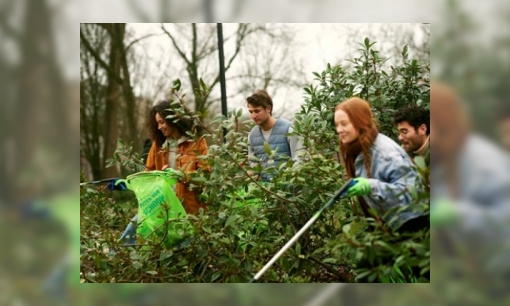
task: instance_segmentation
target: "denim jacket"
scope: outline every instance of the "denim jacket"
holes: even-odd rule
[[[394,230],[401,226],[405,222],[420,216],[422,212],[412,209],[410,204],[414,203],[410,190],[416,190],[416,184],[420,178],[418,173],[415,169],[412,161],[406,152],[395,142],[391,138],[379,133],[371,149],[371,176],[369,179],[371,190],[371,195],[363,197],[369,206],[377,211],[377,212]],[[355,167],[356,177],[367,177],[367,172],[365,167],[363,154],[359,154],[355,161]],[[386,212],[400,208],[403,207],[409,207],[401,212],[392,211],[386,215]]]

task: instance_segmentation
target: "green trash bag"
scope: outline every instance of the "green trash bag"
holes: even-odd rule
[[[254,196],[252,193],[257,187],[255,185],[251,184],[246,188],[242,188],[236,191],[232,194],[227,195],[231,198],[234,198],[235,200],[233,207],[234,208],[239,208],[243,207],[247,205],[256,206],[254,207],[260,208],[262,203],[263,203],[263,199]]]
[[[228,209],[232,214],[236,214],[242,212],[242,216],[250,211],[259,215],[259,222],[255,226],[252,233],[257,233],[257,235],[264,231],[268,229],[268,221],[261,209],[264,207],[264,203],[265,201],[264,197],[256,196],[257,192],[255,192],[259,187],[254,184],[249,184],[248,186],[244,187],[233,192],[227,195],[232,200],[230,206]],[[261,183],[262,186],[266,187],[265,184]]]
[[[138,200],[138,217],[137,236],[147,239],[154,235],[161,239],[164,237],[166,225],[164,225],[167,215],[169,220],[175,220],[184,218],[186,214],[184,207],[173,191],[173,187],[177,182],[177,175],[171,168],[164,171],[147,171],[136,173],[127,177],[126,180],[119,180],[115,183],[125,182],[127,188],[134,192]],[[170,222],[164,244],[168,247],[182,241],[183,230],[190,231],[182,227],[183,223],[174,222]],[[164,204],[168,204],[168,209],[165,210]]]

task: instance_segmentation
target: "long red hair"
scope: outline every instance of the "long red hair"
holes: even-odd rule
[[[357,139],[349,143],[345,144],[339,141],[342,160],[347,172],[348,176],[352,178],[356,177],[355,171],[354,162],[359,153],[363,154],[368,179],[371,175],[371,155],[370,150],[378,134],[378,128],[369,104],[367,101],[357,97],[353,97],[337,105],[335,111],[340,110],[344,111],[348,116],[351,123],[358,132],[359,134]]]

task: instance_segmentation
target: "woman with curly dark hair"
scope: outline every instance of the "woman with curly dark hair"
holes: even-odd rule
[[[204,138],[200,137],[197,141],[193,141],[188,133],[189,132],[196,134],[200,132],[199,127],[194,125],[193,119],[184,118],[180,113],[175,111],[175,106],[168,101],[162,101],[153,106],[147,119],[147,126],[151,138],[153,142],[147,157],[146,170],[163,170],[169,167],[181,171],[185,174],[196,171],[199,168],[206,168],[198,156],[208,154],[208,147]],[[176,185],[176,195],[180,198],[187,213],[197,213],[200,207],[205,208],[198,198],[196,192],[190,190],[185,182],[178,182]]]
[[[189,173],[194,172],[199,168],[207,169],[202,160],[197,157],[201,155],[208,155],[208,147],[204,138],[200,137],[195,141],[190,137],[189,132],[195,135],[200,134],[200,127],[194,125],[193,119],[183,117],[181,112],[177,112],[174,105],[167,101],[161,101],[153,106],[148,116],[146,125],[148,129],[152,142],[146,161],[146,171],[157,170],[163,170],[169,168],[182,171],[185,176]],[[175,188],[176,195],[181,201],[186,213],[196,214],[200,208],[207,208],[200,202],[196,191],[190,190],[187,182],[183,180],[176,183]],[[138,217],[138,213],[132,220],[120,238],[130,244],[134,243],[134,239]],[[186,115],[191,116],[188,112]]]

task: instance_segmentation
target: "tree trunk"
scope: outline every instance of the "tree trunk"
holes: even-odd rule
[[[138,130],[137,118],[139,117],[139,110],[136,104],[136,101],[130,81],[130,75],[128,67],[128,62],[123,40],[117,43],[122,47],[122,61],[123,83],[123,95],[125,102],[125,113],[128,132],[129,138],[128,140],[133,142],[133,148],[134,152],[141,153],[142,145],[140,137]]]
[[[196,25],[194,22],[191,26],[192,32],[192,43],[191,60],[188,64],[187,68],[195,99],[195,112],[199,112],[203,113],[205,111],[204,106],[204,102],[201,94],[199,91],[195,91],[195,89],[201,89],[198,74],[198,66],[199,62],[197,57],[198,41],[198,35]]]
[[[111,69],[108,73],[108,81],[106,93],[106,108],[105,110],[106,126],[104,137],[105,142],[103,158],[103,167],[106,167],[106,161],[108,158],[112,158],[117,147],[117,143],[119,134],[118,121],[118,112],[121,94],[121,88],[117,78],[120,74],[123,50],[123,43],[119,44],[119,42],[123,42],[125,30],[125,24],[111,24],[105,26],[109,31],[112,38],[110,42],[110,50],[109,65]],[[119,173],[118,167],[114,166],[112,167],[106,168],[104,173],[105,177],[118,177]]]
[[[22,189],[12,186],[23,197],[35,197],[40,195],[46,183],[49,178],[44,175],[57,166],[51,161],[58,161],[61,169],[68,169],[78,165],[66,159],[53,156],[58,155],[64,156],[69,152],[70,132],[65,100],[67,94],[64,82],[56,60],[53,33],[50,22],[50,12],[46,1],[28,1],[25,8],[24,31],[17,37],[22,61],[17,72],[17,93],[11,114],[14,126],[12,130],[14,135],[12,168],[14,172],[9,175],[26,175],[29,171],[43,184],[28,182]],[[46,161],[42,163],[36,159],[39,154]],[[45,152],[49,152],[48,156],[44,156]],[[78,144],[77,139],[73,144]],[[78,150],[78,145],[73,149]]]

